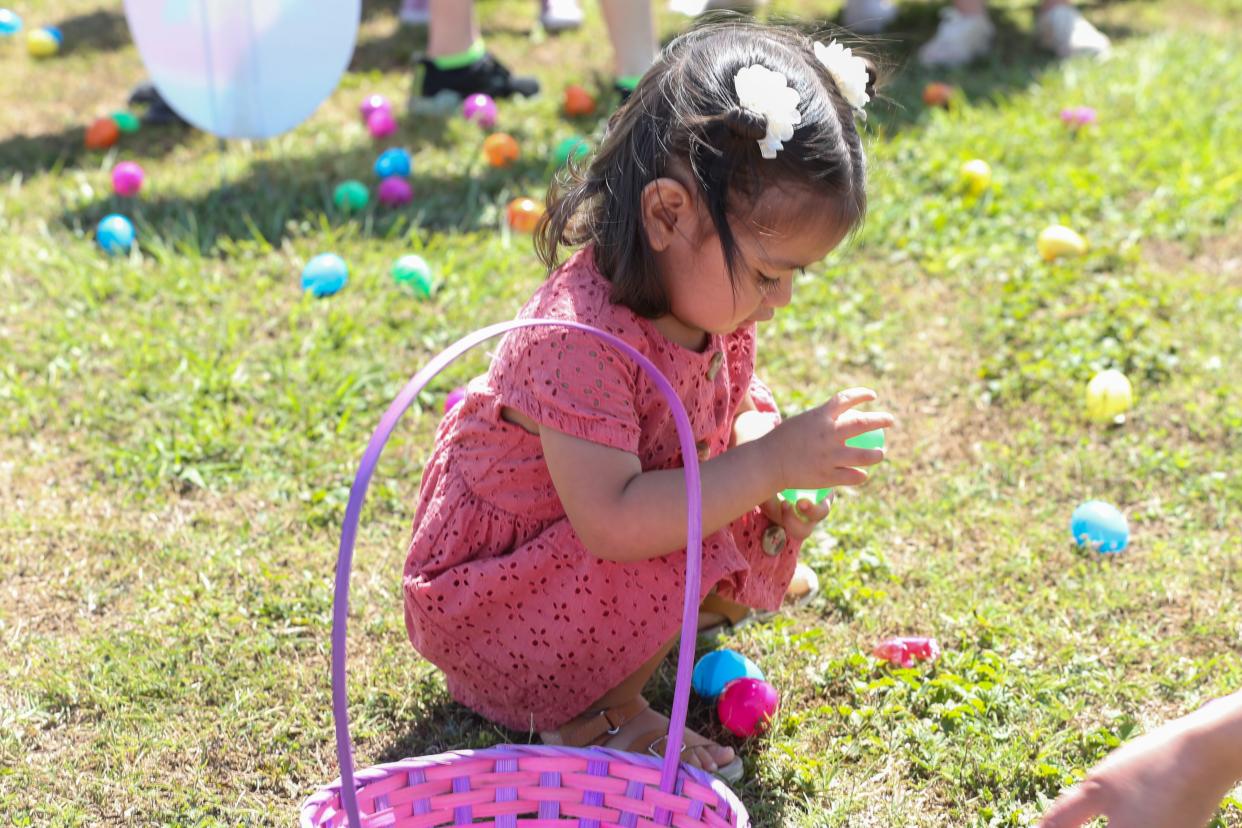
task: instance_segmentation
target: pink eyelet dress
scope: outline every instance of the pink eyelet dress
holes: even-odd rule
[[[543,327],[513,331],[503,340],[488,373],[470,382],[468,395],[439,424],[434,450],[425,468],[403,579],[407,631],[415,649],[445,673],[448,690],[456,700],[499,724],[521,731],[554,729],[570,720],[632,673],[679,631],[684,589],[685,549],[631,564],[597,558],[581,543],[564,511],[542,455],[540,437],[500,417],[504,405],[520,411],[539,424],[638,456],[645,471],[682,467],[674,420],[664,400],[635,364],[599,340],[581,332]],[[726,335],[713,335],[703,352],[693,352],[666,339],[650,321],[609,300],[610,288],[587,248],[576,253],[542,284],[518,316],[563,318],[590,324],[623,338],[654,362],[678,390],[694,429],[701,460],[725,452],[739,405],[748,389],[757,408],[780,418],[769,390],[753,376],[755,341],[753,324]],[[702,588],[759,609],[778,609],[796,565],[797,545],[791,541],[765,552],[763,534],[770,524],[757,507],[703,540]]]

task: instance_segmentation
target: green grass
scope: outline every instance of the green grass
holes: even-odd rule
[[[784,695],[783,716],[767,738],[740,746],[750,773],[738,790],[758,827],[1030,825],[1048,799],[1121,741],[1242,684],[1242,524],[1242,207],[1242,63],[1237,0],[1186,5],[1163,0],[1091,9],[1118,39],[1115,58],[1103,64],[1051,64],[1030,45],[1028,7],[1000,10],[1002,49],[989,63],[946,77],[963,88],[962,104],[945,113],[918,103],[929,74],[901,62],[934,25],[934,6],[905,7],[897,35],[873,44],[895,71],[867,126],[873,183],[869,219],[858,237],[798,283],[794,305],[761,331],[760,373],[792,411],[851,384],[870,384],[898,417],[887,465],[867,488],[844,497],[805,553],[825,587],[812,606],[728,639],[759,662]],[[540,73],[550,94],[503,107],[504,125],[522,141],[524,161],[503,175],[480,167],[477,132],[455,119],[404,117],[399,141],[415,150],[417,200],[407,210],[344,217],[331,208],[331,188],[346,176],[369,180],[374,147],[356,122],[356,101],[373,90],[405,100],[412,35],[397,31],[391,7],[369,4],[355,66],[323,109],[294,132],[266,144],[221,143],[198,133],[145,130],[104,155],[79,149],[84,123],[117,107],[142,72],[115,3],[54,0],[17,9],[29,23],[62,21],[76,49],[39,65],[0,43],[7,84],[25,92],[0,125],[0,806],[12,825],[290,825],[303,798],[336,776],[326,657],[336,537],[357,458],[380,413],[414,369],[468,330],[510,317],[543,276],[527,239],[498,231],[503,204],[546,185],[551,150],[566,134],[598,132],[599,122],[568,123],[556,114],[560,85],[607,78],[598,13],[584,32],[550,39],[529,36],[530,2],[483,3],[493,45],[507,60]],[[364,513],[351,602],[352,721],[360,764],[530,737],[499,730],[451,702],[437,673],[410,650],[403,628],[398,577],[419,477],[444,392],[485,367],[482,351],[450,370],[406,417],[383,458]],[[108,261],[93,248],[93,223],[121,204],[108,195],[108,169],[124,157],[144,163],[149,187],[129,211],[138,224],[141,253]],[[1068,540],[1069,512],[1091,497],[1114,501],[1131,519],[1132,548],[1108,559],[1077,551]],[[1138,401],[1122,427],[1086,423],[1081,397],[1087,379],[1105,366],[1127,371]],[[865,655],[880,636],[935,634],[947,652],[935,668],[890,669]],[[298,290],[300,264],[321,251],[338,251],[351,265],[351,283],[335,298],[315,301]],[[1034,236],[1054,220],[1080,228],[1092,245],[1085,258],[1049,266],[1035,255]],[[443,287],[425,303],[390,282],[388,265],[408,251],[434,262]],[[957,166],[975,156],[993,164],[996,187],[977,201],[956,192]],[[1095,106],[1100,127],[1074,140],[1055,117],[1062,105]],[[835,16],[836,3],[777,1],[773,14]],[[1217,825],[1242,826],[1242,803],[1226,802]],[[691,723],[724,738],[698,702]],[[654,698],[671,698],[671,665],[661,672]],[[681,23],[662,14],[665,36]]]

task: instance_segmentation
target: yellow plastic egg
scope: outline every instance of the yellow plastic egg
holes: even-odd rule
[[[960,170],[960,175],[968,193],[973,196],[979,196],[990,187],[992,179],[992,171],[990,166],[987,162],[980,159],[974,159],[964,163]]]
[[[1087,413],[1091,420],[1103,423],[1114,421],[1118,416],[1129,410],[1133,402],[1133,393],[1131,384],[1125,374],[1113,369],[1100,371],[1088,384],[1086,394]]]
[[[1051,261],[1057,258],[1082,255],[1087,250],[1087,242],[1082,236],[1070,228],[1060,225],[1052,225],[1041,232],[1037,241],[1037,248],[1041,256],[1047,261]]]
[[[37,29],[29,32],[26,39],[27,50],[30,55],[39,58],[46,58],[54,55],[59,51],[60,45],[55,36],[44,29]]]

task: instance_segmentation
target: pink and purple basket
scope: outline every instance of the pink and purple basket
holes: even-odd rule
[[[438,355],[411,379],[383,416],[366,449],[350,493],[339,546],[333,612],[332,647],[333,708],[341,778],[319,790],[301,805],[301,828],[432,828],[436,826],[489,826],[493,828],[657,828],[749,828],[749,816],[736,795],[718,778],[679,761],[689,697],[700,594],[702,509],[698,460],[688,416],[670,383],[647,358],[619,338],[589,326],[560,320],[530,319],[492,325],[468,335]],[[486,340],[518,327],[561,326],[594,335],[632,358],[651,378],[672,409],[681,446],[688,499],[686,585],[675,694],[665,758],[599,748],[572,748],[536,745],[505,745],[483,750],[464,750],[402,760],[355,772],[348,717],[345,662],[349,580],[359,517],[369,483],[380,454],[397,422],[432,378],[468,350]]]

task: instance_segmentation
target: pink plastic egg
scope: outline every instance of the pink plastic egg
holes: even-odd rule
[[[748,738],[766,730],[779,709],[780,701],[778,691],[769,682],[751,678],[740,678],[729,683],[720,697],[717,709],[722,725],[739,737]]]
[[[498,115],[497,106],[493,98],[485,94],[479,93],[468,96],[463,103],[463,116],[468,120],[475,122],[485,129],[489,129],[495,126]]]
[[[359,107],[361,116],[364,120],[368,120],[373,112],[382,110],[387,111],[391,114],[391,104],[387,98],[382,95],[375,94],[366,97]]]
[[[127,161],[117,164],[112,170],[112,180],[114,191],[118,196],[129,197],[136,195],[140,190],[144,182],[144,172],[141,166],[134,162]]]
[[[465,386],[460,386],[447,393],[444,403],[444,413],[446,414],[463,401],[467,394],[467,390]]]
[[[395,133],[397,126],[396,120],[389,109],[376,109],[367,116],[367,126],[370,133],[374,138],[382,138]]]
[[[381,181],[377,189],[377,197],[382,204],[392,207],[408,204],[413,199],[413,189],[407,180],[399,176],[389,176]]]

